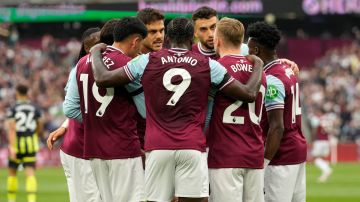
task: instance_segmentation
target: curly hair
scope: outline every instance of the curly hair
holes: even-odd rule
[[[181,17],[180,18],[176,18],[169,22],[169,24],[167,26],[167,36],[170,40],[171,42],[179,44],[183,44],[189,41],[191,41],[193,40],[194,30],[194,26],[191,20]]]
[[[165,18],[164,16],[159,10],[151,8],[146,8],[139,11],[138,12],[136,17],[137,17],[146,25],[148,25],[155,21],[164,20]]]
[[[274,25],[267,24],[266,22],[255,22],[257,23],[250,24],[247,30],[247,35],[252,38],[258,43],[264,46],[270,50],[274,50],[278,44],[281,38],[281,33],[279,29]]]

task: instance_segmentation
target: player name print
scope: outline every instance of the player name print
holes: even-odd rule
[[[252,70],[253,66],[249,64],[244,64],[243,61],[241,61],[242,63],[243,64],[237,63],[230,66],[233,71],[233,72],[244,71],[248,72],[252,72]]]
[[[172,56],[169,56],[165,57],[161,57],[161,58],[162,65],[169,63],[187,63],[191,65],[191,66],[195,66],[198,62],[197,59],[196,59],[192,57],[187,56],[181,57]]]

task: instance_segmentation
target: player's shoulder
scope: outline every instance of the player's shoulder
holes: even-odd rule
[[[199,53],[201,52],[199,52],[198,43],[194,43],[192,46],[191,51]]]
[[[279,60],[276,60],[264,66],[264,70],[266,74],[266,75],[270,75],[275,77],[277,78],[285,84],[283,85],[291,84],[295,78],[296,81],[296,77],[295,74],[292,70],[288,65],[283,63]]]

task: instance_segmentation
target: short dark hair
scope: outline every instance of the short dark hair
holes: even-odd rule
[[[79,53],[78,60],[79,60],[84,56],[87,54],[85,49],[86,45],[85,43],[86,39],[94,33],[99,32],[100,30],[100,28],[96,27],[92,27],[94,28],[89,28],[83,32],[83,34],[81,40],[81,48]]]
[[[271,25],[263,21],[259,22],[257,22],[249,25],[248,29],[247,30],[247,35],[252,38],[258,43],[264,46],[268,49],[270,50],[274,50],[278,44],[281,38],[281,33],[279,29],[274,25]]]
[[[138,10],[137,17],[146,25],[151,24],[153,22],[161,20],[164,20],[165,18],[164,16],[159,10],[151,8],[146,8],[139,11]]]
[[[24,96],[27,95],[28,90],[28,86],[24,84],[18,84],[16,88],[16,90],[19,94]]]
[[[100,34],[100,42],[108,45],[112,45],[114,41],[113,36],[114,29],[116,24],[120,19],[111,19],[106,22],[101,29]]]
[[[171,42],[179,44],[183,44],[189,41],[193,40],[194,30],[194,26],[191,20],[181,17],[180,18],[176,18],[169,22],[169,23],[167,26],[167,37],[169,38]]]
[[[139,18],[135,17],[124,17],[117,22],[115,26],[113,35],[114,39],[115,42],[119,42],[122,41],[131,35],[136,34],[138,34],[142,36],[142,38],[145,38],[147,35],[147,29],[145,25]]]
[[[201,7],[194,11],[193,16],[192,14],[192,19],[194,22],[199,19],[209,19],[215,16],[217,16],[217,11],[209,7],[205,6]]]

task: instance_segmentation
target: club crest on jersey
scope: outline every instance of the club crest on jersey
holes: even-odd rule
[[[279,94],[279,90],[277,89],[275,85],[270,85],[267,87],[266,98],[266,99],[270,100],[274,100]]]
[[[292,69],[291,68],[287,68],[283,67],[285,68],[285,72],[286,76],[290,79],[291,76],[294,75],[295,75]]]

